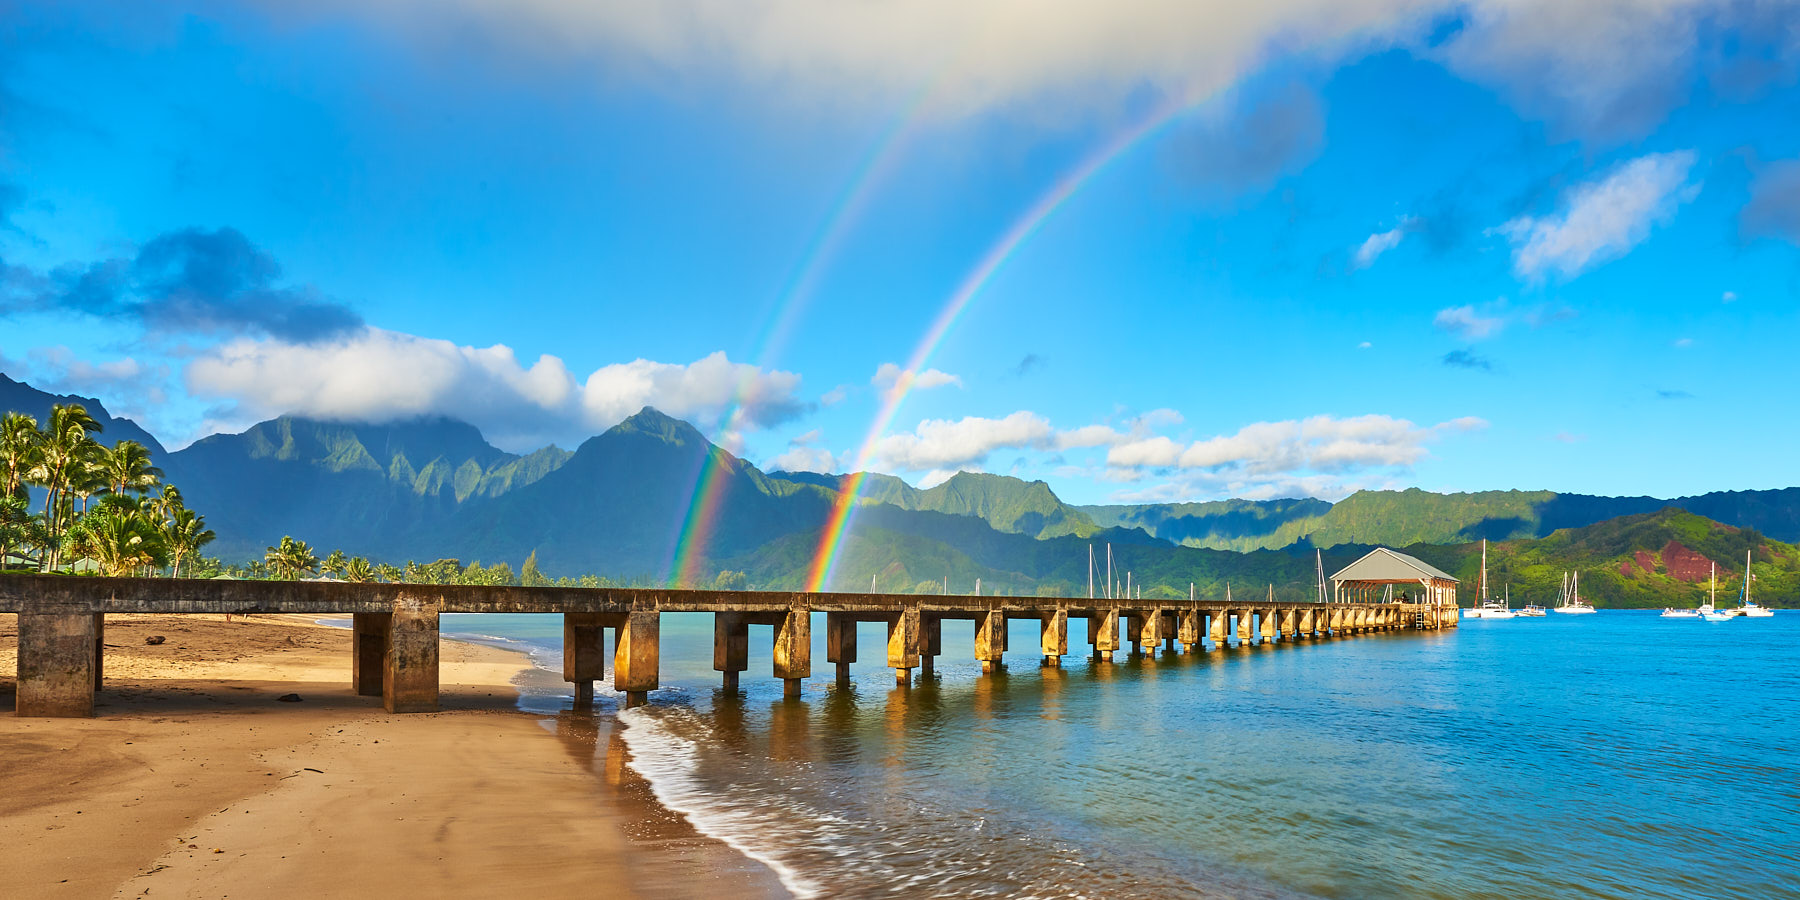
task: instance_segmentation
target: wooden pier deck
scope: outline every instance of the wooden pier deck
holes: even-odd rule
[[[195,614],[286,613],[353,618],[352,683],[360,694],[380,696],[391,713],[437,710],[439,618],[443,613],[532,613],[564,616],[564,679],[573,684],[578,704],[592,702],[594,683],[606,677],[606,631],[613,631],[612,684],[634,706],[659,685],[659,626],[662,613],[712,613],[715,621],[714,667],[730,690],[747,668],[749,625],[774,625],[773,677],[783,680],[788,695],[798,695],[802,680],[812,677],[813,613],[825,614],[827,658],[843,681],[858,658],[856,624],[875,621],[887,624],[886,659],[899,684],[910,684],[914,669],[929,672],[942,647],[940,622],[972,619],[976,624],[973,654],[987,672],[999,665],[1008,648],[1007,621],[1039,622],[1041,641],[1033,655],[1042,665],[1057,666],[1068,653],[1068,619],[1086,618],[1094,657],[1107,662],[1128,643],[1134,652],[1200,652],[1207,638],[1219,650],[1277,641],[1315,640],[1378,631],[1456,627],[1458,616],[1453,593],[1425,603],[1298,603],[1245,600],[1232,601],[587,588],[97,577],[0,574],[0,613],[19,614],[17,716],[91,716],[96,690],[102,688],[105,615],[128,613]]]

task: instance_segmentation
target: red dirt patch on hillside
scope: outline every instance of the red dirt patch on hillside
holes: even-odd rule
[[[1706,582],[1711,572],[1712,561],[1701,554],[1688,548],[1676,541],[1671,540],[1660,552],[1663,564],[1668,575],[1679,580],[1694,583]]]
[[[1635,553],[1634,558],[1638,567],[1642,569],[1647,575],[1655,572],[1657,567],[1656,559],[1647,552],[1640,550]]]

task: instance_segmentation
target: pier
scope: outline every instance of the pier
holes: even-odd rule
[[[359,694],[381,697],[388,712],[428,712],[438,710],[440,616],[445,613],[532,613],[564,616],[563,679],[573,685],[577,704],[591,704],[595,684],[608,676],[607,648],[611,646],[611,686],[635,706],[659,686],[659,627],[663,613],[711,613],[715,621],[714,664],[725,689],[735,690],[748,667],[749,625],[773,626],[773,672],[791,697],[813,673],[813,614],[823,613],[827,660],[843,682],[858,658],[857,624],[874,621],[886,625],[885,659],[899,685],[911,684],[914,671],[929,673],[942,654],[941,622],[966,619],[975,622],[973,656],[987,673],[1000,667],[1008,651],[1054,667],[1070,654],[1069,619],[1085,618],[1093,657],[1104,664],[1120,653],[1202,653],[1209,637],[1215,652],[1273,643],[1317,640],[1384,631],[1456,627],[1458,616],[1453,582],[1404,601],[1303,603],[1250,600],[1232,601],[442,585],[308,581],[207,580],[0,574],[0,613],[18,613],[17,716],[80,717],[93,715],[95,692],[103,687],[105,617],[109,614],[291,614],[352,619],[351,683]],[[1038,622],[1041,642],[1037,648],[1009,648],[1007,622]]]

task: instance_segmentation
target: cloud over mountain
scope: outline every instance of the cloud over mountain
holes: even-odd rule
[[[731,361],[720,351],[685,365],[640,360],[603,366],[579,380],[559,357],[543,355],[526,367],[505,344],[481,348],[370,327],[348,338],[311,343],[240,339],[207,350],[189,364],[184,377],[193,394],[225,401],[224,415],[237,424],[282,413],[356,421],[385,421],[439,413],[476,424],[499,446],[528,449],[550,441],[577,441],[621,420],[646,405],[711,426],[733,409],[732,427],[761,428],[789,421],[808,407],[797,395],[801,376]]]

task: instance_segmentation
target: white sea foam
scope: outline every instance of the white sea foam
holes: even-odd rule
[[[629,765],[647,781],[656,800],[666,808],[681,814],[700,832],[724,843],[745,856],[768,866],[791,893],[800,898],[818,897],[823,893],[822,887],[804,877],[756,840],[769,834],[772,826],[767,803],[739,804],[713,794],[696,777],[698,750],[695,743],[672,733],[655,715],[648,714],[644,707],[620,711],[619,720],[627,726],[621,733],[631,753]]]

